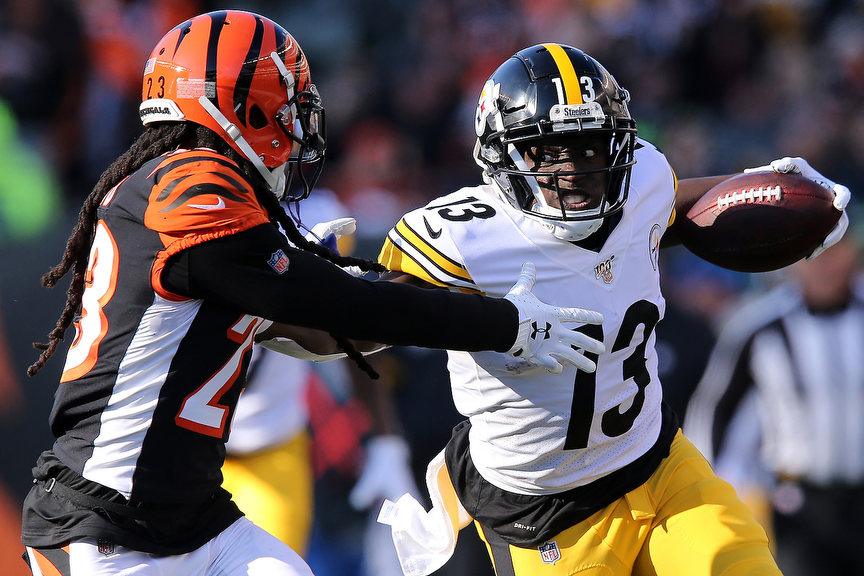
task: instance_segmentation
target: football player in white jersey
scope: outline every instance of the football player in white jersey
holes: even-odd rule
[[[604,323],[575,328],[606,344],[604,354],[585,354],[597,367],[590,373],[571,365],[555,375],[528,361],[493,352],[449,352],[448,364],[455,406],[467,419],[455,428],[446,449],[428,466],[427,481],[434,507],[428,513],[406,495],[396,503],[386,502],[378,519],[390,525],[406,576],[429,574],[447,561],[459,530],[474,520],[499,576],[590,573],[624,575],[778,574],[765,534],[727,483],[721,480],[683,434],[673,412],[664,405],[657,370],[654,329],[665,313],[658,266],[660,244],[677,242],[675,222],[703,193],[729,175],[678,181],[664,154],[639,136],[628,108],[629,95],[597,61],[574,47],[552,43],[525,48],[503,63],[485,83],[477,106],[475,159],[483,170],[484,184],[451,193],[405,215],[388,234],[379,258],[393,280],[472,293],[501,296],[523,261],[532,260],[537,266],[536,295],[558,306],[580,306],[603,313]],[[794,170],[827,182],[800,158],[774,164],[777,170]],[[849,189],[830,182],[839,209],[845,207]],[[845,217],[825,244],[835,242],[845,229]],[[542,334],[549,326],[534,324],[533,330]]]

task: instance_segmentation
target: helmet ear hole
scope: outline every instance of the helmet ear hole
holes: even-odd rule
[[[268,122],[266,117],[261,109],[258,105],[253,105],[249,112],[249,124],[252,128],[257,129],[261,129],[267,126]]]

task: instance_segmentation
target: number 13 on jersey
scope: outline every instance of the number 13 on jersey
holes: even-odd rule
[[[651,380],[649,371],[646,365],[646,350],[647,344],[660,318],[658,306],[646,300],[640,300],[630,306],[623,317],[620,329],[611,350],[604,359],[630,347],[639,327],[643,327],[641,339],[633,348],[633,352],[622,361],[622,378],[625,383],[632,379],[637,388],[629,407],[622,412],[623,403],[607,410],[602,414],[601,429],[606,436],[615,437],[622,435],[632,427],[644,404],[645,398],[645,391]],[[587,448],[594,417],[597,373],[576,372],[570,419],[564,449],[569,450]],[[602,326],[598,325],[584,325],[577,330],[593,338],[602,340],[604,336]],[[598,355],[585,352],[586,357],[598,363]]]

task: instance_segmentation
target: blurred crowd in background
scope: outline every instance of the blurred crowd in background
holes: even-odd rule
[[[47,414],[61,363],[59,359],[30,381],[24,371],[36,356],[30,345],[51,330],[64,294],[41,290],[38,279],[57,259],[81,203],[101,173],[139,134],[140,73],[151,48],[168,29],[197,13],[228,7],[256,11],[282,24],[303,46],[326,108],[328,159],[319,185],[334,191],[358,221],[357,255],[374,258],[387,231],[403,213],[437,196],[480,181],[480,171],[472,159],[474,112],[482,84],[500,62],[523,47],[548,40],[578,46],[603,63],[632,96],[631,106],[640,134],[660,146],[680,177],[737,172],[787,154],[804,156],[818,170],[861,195],[864,170],[864,3],[853,0],[404,0],[232,1],[229,5],[200,0],[4,0],[0,5],[0,318],[0,429],[5,457],[0,462],[0,542],[3,557],[16,557],[4,548],[16,539],[19,502],[30,485],[30,464],[47,441]],[[661,371],[668,374],[669,397],[683,413],[688,391],[700,376],[715,333],[731,306],[775,281],[772,275],[746,275],[721,270],[676,249],[665,255],[665,288],[671,316],[660,332]],[[320,491],[310,562],[317,575],[348,574],[366,516],[354,515],[341,502],[354,479],[352,470],[367,426],[360,414],[347,425],[320,424],[345,436],[328,446],[317,469]],[[441,354],[408,348],[392,354],[382,372],[395,393],[421,485],[425,462],[444,445],[458,416],[452,408]],[[329,401],[355,415],[357,407],[337,391]],[[339,414],[333,406],[321,414]]]

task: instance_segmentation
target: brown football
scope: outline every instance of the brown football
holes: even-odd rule
[[[695,254],[712,263],[728,269],[745,272],[766,272],[784,267],[810,254],[823,240],[840,218],[841,212],[833,207],[833,193],[815,182],[800,175],[769,172],[758,172],[731,177],[706,192],[692,207],[679,224],[680,237],[684,245]]]

